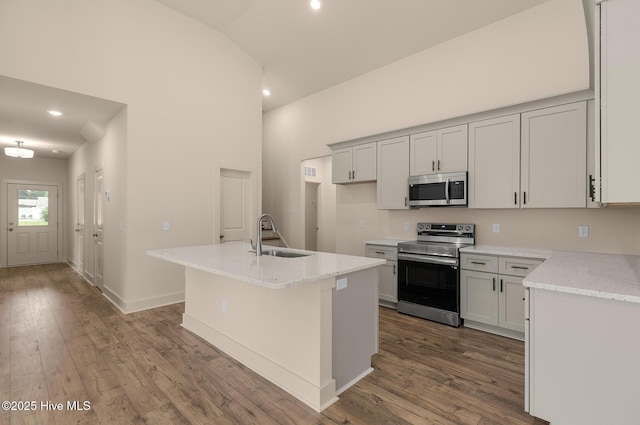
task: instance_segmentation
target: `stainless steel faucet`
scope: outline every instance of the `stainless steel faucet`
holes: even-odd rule
[[[257,225],[256,256],[262,256],[262,228],[261,224],[264,219],[269,219],[273,232],[278,233],[278,232],[272,217],[270,214],[263,214],[259,216],[257,221]]]

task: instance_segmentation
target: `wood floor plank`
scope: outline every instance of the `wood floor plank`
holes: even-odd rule
[[[0,396],[11,399],[63,401],[85,399],[91,403],[89,411],[49,412],[0,412],[0,424],[128,424],[307,425],[363,424],[372,425],[440,424],[445,425],[541,425],[545,422],[523,413],[524,383],[524,347],[522,342],[462,327],[455,328],[400,314],[389,308],[380,308],[380,352],[372,357],[374,372],[340,395],[340,399],[320,414],[182,327],[183,304],[177,304],[125,315],[107,301],[100,291],[65,264],[40,266],[0,269]]]

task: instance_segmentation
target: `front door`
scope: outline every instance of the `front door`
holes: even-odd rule
[[[103,234],[103,221],[104,211],[103,213],[104,185],[103,172],[102,168],[96,168],[94,175],[95,184],[94,201],[94,220],[93,225],[94,231],[93,235],[94,251],[94,272],[95,280],[94,284],[101,290],[103,290],[103,272],[104,266],[103,257],[104,253]]]
[[[219,237],[221,242],[241,241],[251,238],[251,223],[249,223],[251,215],[250,201],[251,197],[250,190],[250,173],[236,170],[221,169],[220,176],[220,228],[221,232]]]
[[[8,266],[13,266],[50,263],[57,262],[58,256],[58,209],[57,205],[58,197],[58,186],[27,184],[19,184],[9,183],[7,187],[8,199],[8,237],[7,242]]]

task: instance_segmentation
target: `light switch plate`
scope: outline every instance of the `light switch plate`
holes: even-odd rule
[[[500,225],[498,224],[493,224],[493,233],[499,233],[500,231]]]
[[[166,221],[164,221],[163,224],[163,230],[165,231],[169,231],[170,229],[170,222]]]

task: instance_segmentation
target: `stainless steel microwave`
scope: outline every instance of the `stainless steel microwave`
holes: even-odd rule
[[[448,173],[416,176],[412,176],[408,178],[409,194],[408,205],[413,208],[437,206],[453,206],[462,207],[467,206],[467,172],[457,172],[455,173]]]

